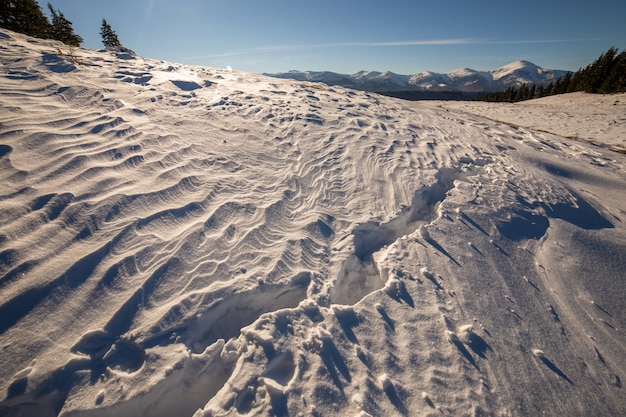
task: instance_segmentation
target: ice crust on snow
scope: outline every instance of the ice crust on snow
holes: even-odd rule
[[[319,84],[151,60],[118,52],[76,49],[73,57],[63,55],[58,43],[31,38],[0,29],[0,415],[100,416],[369,415],[625,415],[623,383],[626,356],[624,275],[626,246],[626,160],[622,148],[626,97],[571,94],[511,105],[486,103],[410,102]]]

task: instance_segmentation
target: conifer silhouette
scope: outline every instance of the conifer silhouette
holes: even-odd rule
[[[53,39],[60,41],[68,45],[75,46],[79,46],[83,41],[82,37],[81,37],[75,33],[72,26],[72,22],[67,19],[61,11],[54,9],[52,5],[48,2],[48,7],[52,16],[52,32],[51,34]]]
[[[52,28],[50,23],[35,0],[2,0],[0,3],[0,27],[8,29],[20,33],[45,39],[51,38],[52,34]]]
[[[105,18],[103,19],[100,33],[102,37],[102,41],[105,47],[110,48],[114,48],[122,46],[115,32],[108,23]]]

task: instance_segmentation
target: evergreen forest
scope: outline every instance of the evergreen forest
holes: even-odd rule
[[[56,9],[49,3],[47,5],[51,15],[51,21],[46,17],[36,0],[0,0],[0,27],[31,36],[43,39],[51,39],[59,41],[71,46],[79,46],[83,43],[83,38],[74,32],[72,23],[60,10]],[[102,41],[105,47],[122,47],[117,35],[105,19],[103,19],[101,30]]]
[[[74,32],[71,21],[66,18],[62,12],[53,8],[49,3],[48,5],[52,18],[52,22],[45,16],[36,0],[2,0],[0,3],[0,27],[5,28],[20,33],[44,39],[52,39],[60,41],[68,45],[75,46],[79,46],[83,42],[82,38]]]
[[[569,72],[565,76],[546,86],[530,84],[524,84],[518,87],[511,87],[504,91],[491,93],[480,96],[475,100],[498,102],[516,102],[553,95],[580,91],[597,94],[606,94],[626,92],[626,51],[619,52],[617,48],[612,47],[592,63],[574,73]]]

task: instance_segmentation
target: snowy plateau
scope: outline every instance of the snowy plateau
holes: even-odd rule
[[[626,416],[626,95],[599,96],[576,93],[513,104],[466,102],[411,102],[323,84],[144,59],[128,52],[81,50],[0,29],[0,415],[5,416],[522,416]]]

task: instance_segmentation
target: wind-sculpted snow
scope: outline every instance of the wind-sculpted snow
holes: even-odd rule
[[[0,415],[129,416],[326,415],[572,415],[596,412],[607,416],[626,413],[622,382],[626,362],[623,276],[626,248],[624,155],[553,134],[437,107],[327,86],[79,49],[66,56],[62,44],[34,39],[3,30],[0,42],[0,371]]]

